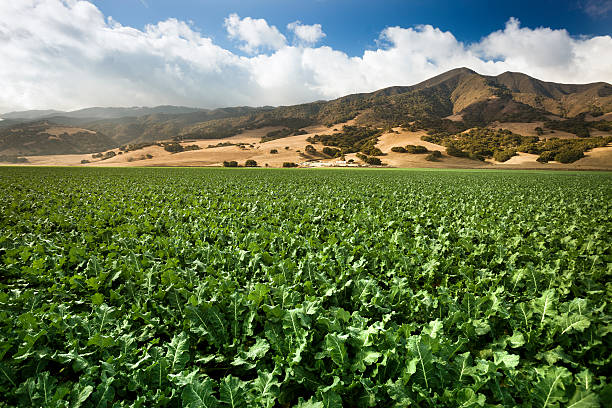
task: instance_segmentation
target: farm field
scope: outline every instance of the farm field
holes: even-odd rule
[[[611,360],[612,332],[612,173],[462,170],[315,170],[180,168],[86,168],[0,167],[0,406],[99,407],[479,407],[483,406],[578,407],[612,406]]]

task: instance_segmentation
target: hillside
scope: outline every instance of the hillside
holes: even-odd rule
[[[567,138],[608,137],[612,135],[612,85],[604,83],[582,84],[561,84],[542,81],[520,73],[507,72],[494,77],[481,75],[466,68],[457,68],[412,86],[396,86],[369,93],[354,94],[329,101],[321,101],[292,106],[251,108],[239,107],[209,110],[167,106],[151,108],[91,108],[72,112],[38,111],[17,112],[1,116],[6,119],[0,129],[0,156],[91,153],[129,145],[168,140],[176,141],[225,139],[242,135],[258,129],[272,129],[262,135],[261,141],[284,138],[307,133],[314,127],[329,129],[334,136],[321,143],[338,147],[342,154],[359,152],[374,156],[384,153],[374,148],[382,131],[395,127],[422,131],[426,137],[433,137],[442,150],[446,149],[456,135],[473,128],[509,129],[503,124],[513,124],[513,129],[521,128],[517,124],[538,124],[529,128],[543,139],[560,136]],[[587,143],[567,142],[562,149],[588,151],[597,143],[604,146],[608,143],[603,139]],[[475,154],[471,145],[464,145],[465,155],[480,159],[490,157]],[[358,128],[346,131],[340,125],[348,121]],[[545,146],[541,143],[531,154],[543,154]],[[56,135],[56,128],[70,130]],[[365,129],[380,129],[371,132]]]

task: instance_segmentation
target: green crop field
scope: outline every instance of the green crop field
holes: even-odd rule
[[[89,407],[477,407],[481,406],[578,407],[612,406],[611,359],[612,331],[612,173],[346,170],[324,171],[245,169],[170,169],[0,168],[0,406]]]

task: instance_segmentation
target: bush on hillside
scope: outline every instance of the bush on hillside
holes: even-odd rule
[[[425,146],[419,145],[409,145],[405,146],[406,153],[417,154],[424,154],[428,152],[428,150]]]
[[[566,149],[568,150],[563,150],[558,153],[554,156],[554,160],[558,162],[566,164],[574,162],[584,157],[583,151],[576,149]]]
[[[517,154],[515,149],[506,149],[504,150],[499,150],[495,151],[493,156],[494,160],[498,161],[499,162],[505,162],[509,160],[509,159]]]
[[[165,150],[171,153],[175,153],[182,152],[184,151],[184,147],[178,143],[176,142],[172,142],[174,143],[169,143],[164,146],[164,150]]]
[[[341,156],[342,153],[341,150],[325,146],[322,150],[322,153],[328,156],[333,158]]]

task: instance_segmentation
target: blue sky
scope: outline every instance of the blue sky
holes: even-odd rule
[[[378,35],[385,27],[394,26],[408,27],[423,24],[430,24],[443,30],[452,32],[460,41],[475,42],[491,32],[501,29],[510,17],[518,18],[524,27],[549,27],[555,29],[565,29],[573,36],[585,35],[590,36],[612,34],[612,1],[562,0],[522,0],[500,1],[467,0],[461,1],[436,0],[181,0],[98,0],[93,2],[106,14],[113,17],[123,24],[139,27],[172,17],[185,21],[191,21],[202,33],[213,37],[217,43],[229,49],[234,45],[227,37],[222,20],[232,13],[255,18],[263,18],[270,24],[282,28],[292,21],[299,20],[306,24],[321,24],[326,34],[325,44],[343,51],[352,56],[360,55],[364,49],[375,48]]]
[[[357,92],[368,92],[394,85],[411,85],[458,67],[467,67],[485,75],[497,75],[507,71],[518,71],[543,80],[566,83],[612,82],[612,0],[527,1],[357,0],[166,0],[0,0],[0,90],[0,111],[31,109],[76,109],[93,106],[151,106],[168,104],[201,107],[287,105],[338,97]]]

